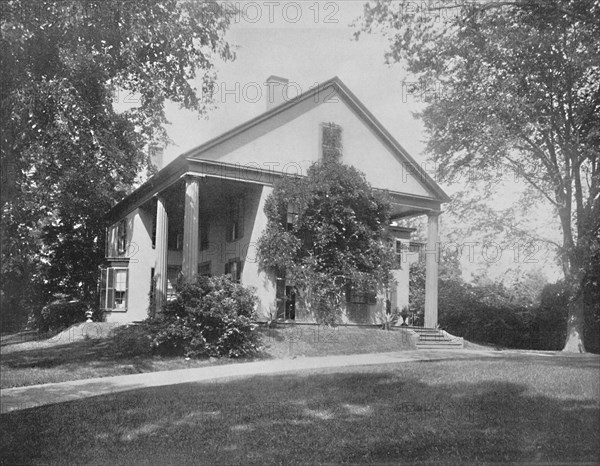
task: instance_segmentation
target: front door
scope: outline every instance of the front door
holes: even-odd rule
[[[295,320],[296,291],[295,287],[287,284],[284,276],[277,276],[276,281],[276,289],[277,311],[277,319],[284,320]]]
[[[295,287],[291,286],[286,286],[285,307],[285,320],[295,320],[296,293]]]

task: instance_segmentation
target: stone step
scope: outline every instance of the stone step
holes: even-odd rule
[[[446,338],[440,337],[438,338],[419,338],[419,343],[442,343],[446,341],[452,342],[453,341],[449,338]]]
[[[463,349],[463,345],[459,343],[453,343],[447,342],[443,344],[417,344],[417,348],[418,350],[431,349]]]
[[[414,327],[402,327],[408,330],[410,330],[418,335],[419,339],[416,345],[417,349],[460,349],[464,348],[464,344],[463,340],[447,336],[441,330],[436,328]]]
[[[462,345],[463,343],[462,341],[458,340],[453,340],[448,339],[444,340],[419,340],[416,345],[438,345],[455,344]]]
[[[438,334],[441,332],[434,330],[428,330],[416,331],[414,330],[412,331],[421,335],[426,334]]]

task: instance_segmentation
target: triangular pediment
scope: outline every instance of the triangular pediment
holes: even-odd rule
[[[189,159],[206,160],[290,174],[304,174],[310,165],[321,159],[321,124],[332,122],[342,127],[343,154],[342,161],[355,167],[365,173],[367,180],[376,188],[418,197],[428,198],[446,202],[448,198],[441,188],[424,172],[412,158],[338,78],[334,78],[315,88],[196,148],[184,155]]]

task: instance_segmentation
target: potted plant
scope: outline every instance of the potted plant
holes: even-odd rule
[[[391,330],[391,326],[392,327],[397,323],[399,316],[398,308],[396,307],[393,312],[389,313],[385,313],[383,318],[382,329],[387,330]]]
[[[410,311],[408,306],[404,306],[402,309],[402,310],[399,315],[402,317],[402,321],[401,326],[408,326],[406,320],[410,315]]]

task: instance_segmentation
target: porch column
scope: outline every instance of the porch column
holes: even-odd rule
[[[439,259],[438,236],[438,219],[440,212],[433,212],[428,215],[427,247],[425,252],[426,256],[426,272],[424,322],[424,327],[429,328],[435,328],[438,322],[438,263]]]
[[[191,281],[197,273],[199,249],[199,178],[189,176],[186,178],[184,224],[182,270],[185,280]]]
[[[155,283],[155,306],[154,313],[159,313],[166,299],[167,289],[167,265],[168,243],[168,217],[164,198],[160,196],[157,199],[156,224],[156,237],[155,242],[156,260],[154,277]]]

